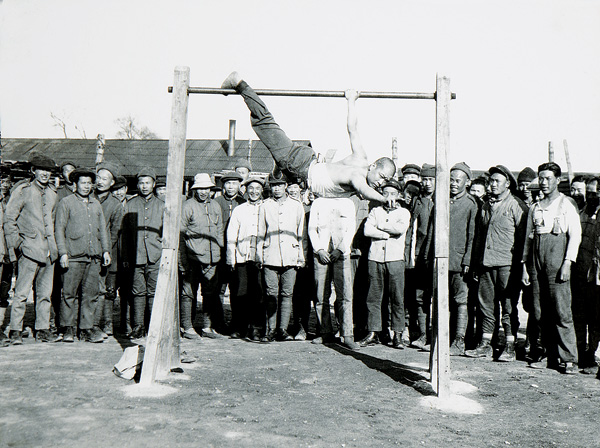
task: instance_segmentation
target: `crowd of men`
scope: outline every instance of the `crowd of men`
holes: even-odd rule
[[[434,293],[434,198],[436,175],[434,165],[404,165],[399,179],[383,177],[371,202],[357,194],[347,197],[316,197],[301,178],[290,175],[256,176],[244,161],[222,176],[218,187],[209,173],[198,173],[183,201],[179,252],[181,336],[185,338],[243,338],[262,343],[310,339],[314,344],[339,342],[352,351],[383,342],[399,350],[408,346],[428,351],[431,340],[431,304]],[[547,162],[536,169],[526,168],[517,176],[500,164],[475,179],[467,163],[458,163],[450,169],[449,283],[451,355],[511,362],[521,358],[534,368],[547,367],[569,374],[579,372],[596,373],[600,355],[600,234],[598,178],[577,176],[571,180],[569,197],[558,190],[563,174],[557,163]],[[1,346],[22,345],[26,303],[33,287],[35,308],[35,340],[43,342],[101,342],[115,333],[136,339],[146,336],[161,261],[165,186],[150,167],[137,172],[137,195],[127,195],[127,182],[110,160],[90,170],[65,161],[59,168],[60,186],[53,179],[57,170],[55,161],[38,154],[31,159],[32,178],[13,183],[10,174],[3,171],[0,246],[1,271],[0,324],[4,322],[12,279],[16,275],[8,335],[0,331]],[[519,302],[528,315],[524,345],[519,343]],[[228,289],[232,319],[225,319],[223,296]],[[311,310],[316,313],[316,334],[308,335]],[[120,307],[120,328],[113,328],[113,312]],[[198,309],[203,314],[194,328]]]

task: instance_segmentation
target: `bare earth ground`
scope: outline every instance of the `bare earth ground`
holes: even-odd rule
[[[193,364],[183,364],[184,374],[171,374],[164,383],[172,393],[157,397],[135,396],[139,386],[114,376],[111,370],[122,354],[123,347],[114,337],[101,344],[36,343],[30,338],[22,345],[0,349],[0,447],[76,446],[91,447],[386,447],[393,446],[472,447],[523,447],[600,446],[600,381],[592,375],[565,376],[553,370],[533,370],[521,361],[506,363],[451,357],[451,367],[458,394],[446,403],[433,396],[428,383],[428,353],[413,349],[397,350],[381,345],[350,352],[337,345],[319,346],[306,341],[264,344],[232,339],[189,341],[183,339],[181,349],[198,360]]]

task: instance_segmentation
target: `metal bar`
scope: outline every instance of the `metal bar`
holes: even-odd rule
[[[301,97],[326,97],[345,98],[345,91],[304,90],[287,90],[265,89],[256,89],[256,93],[262,96],[278,96]],[[359,93],[359,98],[390,99],[436,99],[436,93],[421,93],[399,92],[381,92],[365,91]],[[188,87],[188,94],[220,94],[224,95],[237,94],[234,89],[228,89],[204,87]],[[170,85],[167,92],[172,93],[172,88]],[[456,94],[452,93],[452,99],[456,99]]]

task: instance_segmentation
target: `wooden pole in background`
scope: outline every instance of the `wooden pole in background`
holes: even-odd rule
[[[555,157],[554,156],[554,150],[553,145],[551,141],[549,141],[548,144],[548,161],[550,162],[554,162]]]
[[[431,365],[432,379],[432,385],[440,398],[448,397],[450,393],[449,329],[449,292],[448,288],[449,266],[449,172],[447,159],[448,155],[450,134],[449,121],[449,106],[452,97],[449,78],[437,75],[436,102],[436,167],[435,212],[434,247],[436,284],[435,309],[436,318],[434,324],[436,328],[435,349],[437,354],[435,366]]]
[[[564,139],[563,142],[566,161],[568,173],[569,185],[573,182],[574,175],[571,163],[569,151],[567,141],[568,140]]]
[[[179,348],[179,338],[178,275],[178,252],[182,203],[181,198],[184,172],[188,107],[189,67],[175,67],[171,125],[168,155],[165,209],[163,224],[163,247],[151,318],[142,368],[140,384],[149,385],[166,376],[172,368],[179,366],[180,361]]]

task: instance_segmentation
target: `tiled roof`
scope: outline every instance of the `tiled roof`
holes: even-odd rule
[[[71,161],[80,166],[92,167],[95,165],[97,139],[38,139],[2,138],[1,149],[2,162],[21,162],[28,161],[32,153],[42,153],[54,159],[58,165],[65,161]],[[168,140],[118,140],[106,139],[103,160],[112,161],[120,165],[123,175],[134,176],[142,166],[149,166],[155,169],[158,174],[166,174],[168,149]],[[238,160],[247,160],[249,151],[249,140],[235,140],[235,155],[231,157],[227,156],[228,140],[197,140],[189,139],[187,143],[185,169],[185,176],[189,177],[201,172],[213,173],[233,168]],[[262,142],[258,140],[252,140],[250,163],[254,172],[271,172],[275,162]],[[311,146],[309,140],[297,140],[296,143]]]

